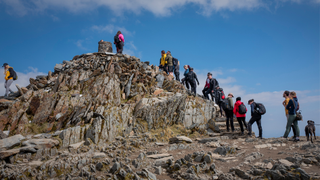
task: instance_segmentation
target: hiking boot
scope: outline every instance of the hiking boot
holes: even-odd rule
[[[15,93],[11,90],[9,90],[10,94],[11,94]]]

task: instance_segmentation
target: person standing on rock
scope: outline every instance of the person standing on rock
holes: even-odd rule
[[[287,138],[289,134],[291,129],[291,125],[293,124],[295,128],[296,132],[296,137],[295,141],[299,141],[300,131],[298,125],[298,121],[294,119],[296,119],[296,113],[298,106],[299,106],[298,101],[296,97],[296,94],[294,91],[290,92],[289,97],[290,99],[286,107],[287,110],[289,115],[286,127],[286,130],[283,137],[286,138]]]
[[[161,55],[159,69],[165,71],[167,74],[166,63],[166,57],[167,55],[164,50],[161,51]]]
[[[228,110],[227,108],[225,111],[226,117],[226,122],[227,132],[229,132],[229,122],[231,127],[232,132],[234,132],[233,114],[233,100],[232,98],[234,97],[232,93],[229,93],[227,99],[229,106],[230,106]]]
[[[174,58],[172,59],[174,68],[174,72],[176,79],[176,80],[180,82],[180,75],[179,68],[180,64],[178,60],[179,59]]]
[[[261,118],[261,114],[257,113],[256,108],[257,107],[255,101],[254,103],[254,99],[250,99],[248,102],[249,106],[250,104],[251,110],[251,118],[248,123],[248,135],[251,136],[252,134],[252,125],[255,121],[256,122],[259,130],[259,138],[262,139],[262,133]]]
[[[169,75],[173,76],[173,59],[171,55],[171,52],[169,51],[167,51],[166,61],[167,63],[168,71]]]
[[[198,83],[199,86],[199,82],[196,74],[193,70],[193,68],[190,68],[190,70],[187,76],[189,77],[187,78],[189,83],[191,86],[191,91],[195,96],[196,94],[196,88]],[[197,81],[197,84],[196,83]]]
[[[284,90],[283,96],[285,99],[282,104],[283,104],[284,108],[285,108],[285,111],[287,122],[289,117],[288,109],[287,111],[286,107],[288,104],[290,99],[289,96],[290,93],[287,89],[285,92]],[[294,137],[293,135],[293,140],[297,139],[296,138],[296,131],[293,125],[291,125],[293,131]]]
[[[120,32],[122,31],[118,31],[115,37],[114,38],[114,42],[116,45],[117,49],[117,53],[122,54],[123,50],[124,42],[124,37],[122,33]]]
[[[209,99],[209,95],[208,97],[209,93],[213,102],[214,101],[214,97],[213,92],[215,85],[215,81],[213,81],[212,74],[209,72],[207,75],[207,77],[205,85],[203,90],[202,91],[203,94],[206,99]]]
[[[184,65],[185,72],[184,73],[184,78],[183,78],[181,83],[186,85],[187,90],[189,90],[189,83],[188,79],[189,67],[190,69],[189,65]]]
[[[11,67],[6,63],[4,63],[2,67],[4,67],[5,82],[4,86],[6,90],[4,97],[7,97],[9,94],[9,92],[12,93],[14,92],[10,89],[11,84],[12,84],[15,72],[14,71],[12,67]]]
[[[222,102],[224,98],[223,89],[219,87],[219,85],[216,86],[215,95],[215,103],[219,106],[220,110],[221,117],[223,117]]]
[[[247,111],[247,109],[244,104],[245,103],[241,102],[241,97],[237,97],[236,99],[236,103],[234,105],[233,113],[236,115],[238,123],[239,123],[241,131],[241,135],[244,135],[244,127],[242,126],[245,126],[247,130],[247,125],[245,121],[246,116],[245,112],[244,114],[240,113],[240,105],[242,106],[241,108],[245,107],[245,111]]]

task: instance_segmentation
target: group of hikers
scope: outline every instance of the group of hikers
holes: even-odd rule
[[[230,132],[230,126],[233,133],[235,129],[234,128],[233,117],[236,116],[238,122],[241,130],[241,135],[243,135],[246,128],[248,132],[248,136],[252,136],[252,125],[256,122],[259,132],[259,138],[262,138],[262,133],[261,116],[266,113],[266,109],[262,103],[256,103],[253,98],[248,101],[248,105],[250,105],[251,111],[251,117],[247,124],[246,120],[245,122],[246,117],[247,109],[243,102],[241,102],[241,97],[237,97],[234,105],[233,102],[233,94],[229,93],[227,97],[225,97],[223,90],[219,85],[217,79],[213,78],[212,73],[208,72],[207,77],[204,88],[202,91],[204,98],[209,99],[209,95],[211,96],[211,100],[216,102],[220,109],[220,116],[223,117],[223,110],[226,117],[226,123],[227,131]],[[298,121],[296,117],[296,114],[299,109],[299,105],[297,97],[295,92],[285,91],[283,95],[286,98],[283,104],[285,108],[287,120],[286,130],[284,134],[283,138],[287,138],[291,128],[293,129],[294,136],[293,139],[295,141],[299,141],[300,132],[298,125]],[[180,82],[180,77],[179,69],[180,63],[177,58],[172,57],[171,52],[162,50],[161,55],[159,69],[164,71],[171,76],[175,75],[176,80]],[[193,70],[193,68],[188,65],[184,65],[184,78],[181,79],[181,83],[185,85],[188,91],[191,85],[191,92],[196,95],[196,86],[200,84],[196,74]]]

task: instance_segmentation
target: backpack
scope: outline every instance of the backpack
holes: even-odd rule
[[[225,100],[225,95],[222,89],[221,92],[221,99],[224,100]]]
[[[256,114],[263,115],[266,113],[266,109],[264,105],[261,103],[255,103],[255,111],[258,113]]]
[[[178,59],[177,59],[173,57],[172,58],[173,65],[175,68],[178,64]]]
[[[239,105],[239,114],[246,114],[247,110],[245,105],[242,103]]]
[[[118,35],[115,35],[114,37],[114,41],[117,45],[120,41]]]
[[[18,78],[17,73],[13,70],[12,69],[13,72],[12,77],[13,75],[13,80],[17,80]]]
[[[224,111],[231,110],[232,110],[231,106],[229,102],[229,99],[225,99],[221,102],[223,103],[221,104]]]

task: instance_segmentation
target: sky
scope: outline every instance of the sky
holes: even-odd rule
[[[207,72],[211,72],[218,81],[226,94],[232,92],[235,97],[242,97],[242,101],[247,105],[248,100],[253,98],[266,106],[267,112],[262,118],[263,137],[278,137],[283,136],[286,124],[282,95],[285,90],[296,91],[298,97],[304,120],[299,122],[300,134],[304,137],[304,128],[307,120],[312,120],[320,125],[320,85],[319,34],[320,0],[164,0],[160,1],[154,0],[28,0],[0,0],[0,63],[7,63],[17,71],[19,79],[13,83],[26,87],[29,83],[28,78],[53,71],[54,64],[60,63],[64,60],[70,60],[76,55],[93,52],[97,52],[99,40],[113,42],[113,37],[119,29],[125,37],[124,53],[138,57],[143,61],[148,61],[152,64],[159,65],[160,50],[170,50],[173,56],[180,60],[181,68],[181,74],[183,74],[182,65],[188,64],[193,67],[198,76],[200,83],[196,91],[200,94],[204,86]],[[320,126],[316,126],[316,134],[320,135]],[[258,133],[256,124],[253,124],[253,131]],[[0,94],[4,94],[4,88],[0,88]],[[0,77],[0,84],[4,83],[4,79]],[[12,84],[11,89],[17,89]],[[4,74],[2,68],[0,74]],[[249,122],[249,116],[245,119]]]

